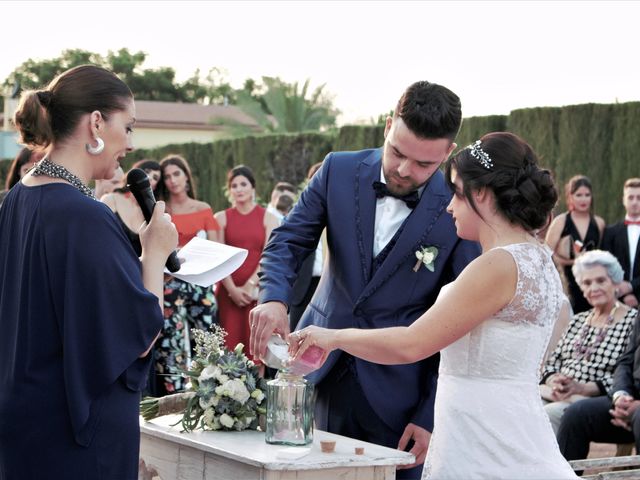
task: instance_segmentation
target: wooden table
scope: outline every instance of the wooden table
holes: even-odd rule
[[[303,480],[330,479],[353,480],[395,480],[396,465],[413,464],[414,456],[408,453],[321,431],[315,430],[313,444],[303,447],[290,447],[266,444],[263,433],[258,431],[226,432],[197,431],[190,433],[180,433],[180,426],[170,427],[181,418],[173,414],[146,423],[141,417],[140,480]],[[332,440],[336,442],[335,452],[331,453],[321,453],[320,440]],[[355,447],[364,447],[364,455],[355,455]]]

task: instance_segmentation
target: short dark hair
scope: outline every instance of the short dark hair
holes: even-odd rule
[[[633,177],[635,178],[630,178],[625,181],[623,188],[623,190],[629,188],[636,188],[640,187],[640,178],[637,178]]]
[[[143,159],[136,162],[132,165],[131,169],[136,168],[144,170],[150,170],[161,171],[161,167],[160,163],[154,160],[147,159]]]
[[[181,169],[186,174],[188,187],[187,191],[187,195],[195,200],[196,196],[196,188],[190,168],[186,159],[180,155],[174,154],[169,154],[160,161],[161,172],[164,178],[164,171],[167,166],[173,165]],[[162,180],[160,183],[160,198],[167,200],[169,196],[169,192]]]
[[[238,165],[229,170],[227,174],[227,188],[230,188],[233,179],[238,176],[243,176],[248,179],[253,188],[255,189],[256,183],[254,175],[252,171],[248,166],[242,165]]]
[[[111,71],[94,65],[82,65],[66,71],[59,75],[43,90],[31,90],[23,92],[13,120],[21,136],[21,144],[45,147],[56,141],[62,140],[68,137],[76,127],[81,116],[98,110],[106,120],[110,113],[124,110],[128,101],[134,97],[128,86]]]
[[[288,191],[295,194],[296,190],[295,186],[288,182],[281,181],[277,183],[276,184],[273,190],[276,191],[281,192]]]
[[[459,97],[450,90],[443,86],[425,81],[418,81],[408,87],[399,100],[393,115],[402,119],[406,125],[416,137],[429,139],[448,138],[453,142],[459,131],[462,120],[461,103]]]
[[[285,214],[289,212],[293,206],[295,202],[294,196],[288,194],[284,194],[279,197],[275,206],[276,209],[282,213],[284,212]]]
[[[558,199],[558,194],[550,171],[539,167],[537,156],[529,144],[516,135],[508,132],[492,132],[481,137],[479,146],[489,157],[493,165],[489,169],[473,155],[470,147],[464,148],[446,163],[445,172],[448,183],[455,192],[455,186],[452,180],[452,171],[455,169],[463,184],[463,194],[473,209],[479,214],[472,193],[486,187],[494,193],[497,210],[511,223],[522,226],[526,230],[532,232],[546,226],[551,219],[551,213]]]
[[[311,179],[320,168],[322,166],[322,162],[317,162],[310,167],[307,173],[307,177],[306,178],[307,180],[311,180]]]

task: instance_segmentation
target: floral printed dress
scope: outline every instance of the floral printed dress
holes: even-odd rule
[[[152,396],[160,396],[177,392],[185,389],[188,379],[182,373],[188,369],[193,346],[190,331],[195,328],[205,330],[217,323],[217,304],[212,287],[203,287],[185,282],[170,276],[165,284],[164,295],[164,326],[160,336],[155,345],[154,352],[155,375],[149,389]],[[179,247],[183,246],[195,236],[204,237],[209,230],[220,230],[210,208],[191,213],[171,215],[179,234]]]

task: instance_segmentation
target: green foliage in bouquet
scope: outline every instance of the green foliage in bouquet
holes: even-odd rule
[[[233,351],[225,347],[224,338],[226,333],[220,326],[212,326],[212,331],[192,330],[192,335],[195,342],[195,354],[189,371],[185,372],[191,379],[191,391],[160,398],[145,399],[141,403],[141,413],[146,420],[170,413],[183,413],[181,423],[184,431],[192,431],[196,429],[211,430],[232,430],[257,429],[260,416],[266,413],[265,391],[266,381],[259,376],[258,367],[243,352],[244,345],[238,344]]]

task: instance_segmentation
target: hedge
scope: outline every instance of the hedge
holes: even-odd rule
[[[541,158],[541,164],[553,172],[561,193],[558,211],[565,210],[563,186],[573,174],[586,174],[593,182],[596,212],[609,223],[619,220],[625,213],[621,204],[622,186],[626,178],[640,175],[637,157],[640,150],[640,101],[618,104],[588,104],[559,107],[543,107],[513,110],[510,114],[465,118],[456,141],[461,149],[489,131],[511,131],[521,136],[529,142]],[[225,209],[228,205],[224,190],[226,172],[234,165],[245,164],[252,168],[256,177],[258,198],[268,202],[272,186],[278,181],[287,181],[297,185],[304,181],[309,166],[321,160],[332,150],[356,150],[378,146],[383,143],[384,125],[370,126],[348,126],[321,133],[257,135],[204,144],[190,143],[136,151],[127,157],[123,167],[127,168],[136,160],[143,158],[160,159],[170,153],[178,153],[186,157],[197,180],[198,196],[211,204],[214,210]],[[9,161],[0,161],[0,178],[4,178],[9,166]]]

